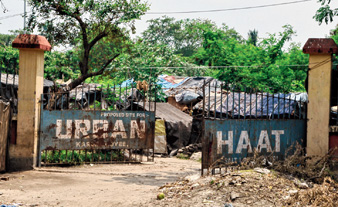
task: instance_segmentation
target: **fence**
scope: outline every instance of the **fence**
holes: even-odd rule
[[[9,103],[3,102],[1,99],[0,101],[0,172],[5,171],[6,169],[6,161],[8,137],[9,128],[10,120],[10,107]]]
[[[17,101],[18,81],[18,75],[16,70],[14,71],[10,71],[6,68],[4,68],[0,67],[0,99],[10,102],[10,104],[13,110],[13,113],[16,114],[17,112],[17,107],[18,99]]]
[[[273,159],[283,159],[289,154],[293,152],[292,147],[298,143],[305,148],[306,132],[306,113],[307,97],[306,93],[295,93],[281,94],[283,93],[272,94],[252,89],[237,90],[234,86],[215,80],[205,83],[203,94],[203,103],[196,107],[200,110],[204,117],[204,130],[202,166],[203,171],[217,168],[221,166],[227,166],[239,163],[248,157],[252,157],[257,152],[261,155],[269,156]]]
[[[153,161],[155,116],[156,106],[157,90],[155,85],[145,81],[139,81],[129,80],[129,81],[104,87],[98,84],[84,84],[77,87],[70,91],[52,91],[52,88],[42,95],[41,111],[40,148],[41,153],[39,156],[40,164],[44,165],[55,164],[84,163],[140,162],[145,161]]]

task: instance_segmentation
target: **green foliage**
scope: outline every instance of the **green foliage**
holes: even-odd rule
[[[200,47],[203,40],[201,26],[206,27],[214,27],[214,24],[210,20],[192,19],[176,20],[170,17],[164,16],[165,17],[153,19],[148,21],[149,25],[147,29],[142,33],[142,38],[147,41],[150,45],[154,46],[161,45],[165,45],[176,54],[180,54],[185,57],[191,56]]]
[[[17,35],[11,34],[13,35],[4,34],[0,34],[0,46],[11,46],[12,42],[13,42],[16,36]]]
[[[81,164],[86,162],[90,162],[109,161],[122,161],[123,159],[123,155],[122,151],[118,150],[110,150],[105,152],[100,150],[101,151],[88,151],[87,153],[83,150],[64,150],[54,151],[48,150],[50,151],[45,151],[41,153],[41,160],[46,163],[60,163],[77,164]]]
[[[19,51],[16,49],[15,49],[10,46],[1,46],[0,44],[0,70],[3,72],[7,72],[11,74],[16,74],[19,68],[19,60],[18,62],[19,56]]]
[[[317,1],[321,3],[321,7],[317,10],[315,15],[313,18],[320,24],[322,24],[323,20],[327,25],[330,22],[332,22],[334,17],[337,16],[338,16],[338,8],[331,8],[329,4],[331,3],[331,0],[319,0]]]
[[[123,51],[128,45],[129,33],[135,31],[134,20],[138,19],[148,10],[148,5],[140,0],[124,1],[126,0],[75,0],[71,1],[67,0],[29,0],[32,10],[29,20],[28,25],[30,31],[37,29],[49,40],[52,45],[58,45],[71,46],[75,47],[77,52],[74,53],[79,61],[78,67],[81,75],[74,80],[68,85],[70,89],[74,88],[88,78],[103,74],[110,65]]]
[[[45,71],[44,76],[45,78],[50,80],[63,79],[64,81],[68,81],[69,79],[73,79],[77,78],[80,74],[80,72],[78,68],[78,64],[79,60],[78,60],[76,55],[74,55],[74,51],[73,50],[69,50],[65,52],[60,52],[56,51],[52,52],[45,52]]]

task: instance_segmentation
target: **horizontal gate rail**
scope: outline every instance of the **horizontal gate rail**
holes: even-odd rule
[[[238,164],[245,158],[252,157],[257,153],[275,160],[283,159],[287,156],[293,153],[293,147],[298,144],[304,147],[306,138],[306,127],[307,93],[275,93],[263,92],[248,88],[237,88],[233,85],[218,81],[211,82],[205,82],[203,90],[204,97],[203,102],[203,107],[199,108],[203,116],[203,131],[204,133],[202,155],[202,174],[206,171],[217,169],[221,166],[230,166]]]

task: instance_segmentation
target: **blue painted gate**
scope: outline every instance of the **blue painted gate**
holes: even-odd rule
[[[274,159],[283,159],[288,155],[293,153],[294,147],[298,144],[305,148],[306,132],[306,113],[307,93],[273,94],[249,91],[245,92],[236,92],[227,88],[223,84],[216,82],[206,83],[204,89],[204,119],[203,124],[204,130],[202,156],[202,171],[211,168],[217,168],[217,162],[233,164],[239,163],[245,158],[253,156],[255,153],[268,156]]]
[[[39,164],[71,163],[75,162],[79,163],[94,162],[107,163],[116,162],[132,162],[153,161],[154,153],[155,115],[156,103],[153,97],[156,92],[150,85],[148,91],[142,91],[146,96],[134,93],[140,93],[140,91],[132,86],[126,87],[109,87],[106,89],[99,88],[94,84],[85,86],[81,86],[69,92],[53,92],[42,94],[39,151]]]

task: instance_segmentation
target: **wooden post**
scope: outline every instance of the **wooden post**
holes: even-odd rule
[[[10,145],[9,154],[9,167],[11,171],[24,170],[28,170],[37,165],[38,145],[38,132],[40,121],[40,110],[39,103],[42,92],[43,94],[44,68],[44,51],[51,51],[51,46],[44,36],[35,35],[21,34],[13,41],[12,46],[19,49],[19,84],[18,93],[17,140],[15,145]]]
[[[309,60],[308,83],[308,101],[309,99],[307,115],[308,116],[307,131],[307,145],[306,149],[308,155],[315,155],[322,156],[328,153],[329,147],[329,129],[330,111],[331,89],[332,55],[338,53],[338,47],[332,39],[326,38],[309,38],[303,48],[303,52],[310,55]]]

